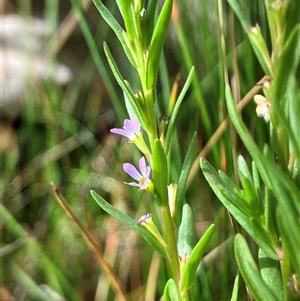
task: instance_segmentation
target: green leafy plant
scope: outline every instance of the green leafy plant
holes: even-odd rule
[[[235,239],[235,255],[239,269],[249,289],[255,300],[293,300],[295,295],[287,289],[291,278],[294,274],[299,275],[299,256],[295,251],[300,248],[296,233],[299,228],[300,205],[299,198],[299,176],[298,172],[299,152],[299,141],[294,140],[295,117],[289,116],[291,107],[295,108],[292,115],[297,114],[299,106],[295,106],[294,101],[297,93],[295,89],[296,71],[300,59],[299,44],[295,39],[295,33],[299,31],[299,24],[287,33],[285,20],[290,3],[284,2],[276,3],[272,1],[265,1],[272,41],[272,56],[268,52],[267,47],[258,25],[251,27],[243,9],[238,1],[229,1],[247,33],[262,68],[270,77],[263,86],[265,97],[262,102],[257,102],[257,114],[270,123],[271,145],[276,147],[266,147],[265,151],[260,150],[237,111],[229,85],[227,85],[225,93],[228,112],[232,122],[237,132],[253,159],[251,175],[244,158],[240,156],[238,160],[238,173],[242,189],[238,188],[234,182],[221,172],[217,173],[205,159],[201,159],[201,168],[207,180],[217,196],[241,227],[246,230],[259,247],[259,268],[254,260],[245,239],[238,233]],[[283,73],[282,64],[291,66],[292,70],[283,80]],[[289,64],[286,58],[289,52]]]
[[[235,240],[235,254],[240,271],[255,300],[274,300],[279,298],[290,299],[286,287],[289,277],[294,273],[299,274],[299,257],[296,253],[297,242],[286,237],[287,226],[291,233],[297,230],[299,214],[298,190],[292,176],[293,170],[298,168],[299,156],[299,145],[295,138],[295,125],[296,117],[286,118],[293,103],[294,93],[290,93],[290,89],[295,89],[294,79],[296,75],[296,69],[288,74],[286,89],[282,88],[282,66],[286,62],[288,53],[294,67],[299,63],[299,45],[296,40],[296,34],[300,29],[296,26],[288,35],[282,22],[288,8],[288,3],[275,4],[271,1],[266,1],[266,6],[271,34],[273,51],[272,60],[258,24],[252,28],[238,0],[229,2],[241,21],[243,27],[246,31],[257,58],[269,79],[264,84],[265,97],[256,98],[258,115],[263,117],[271,126],[273,145],[278,145],[277,149],[272,149],[272,157],[278,160],[270,160],[257,146],[240,117],[235,106],[229,85],[225,86],[225,94],[229,115],[233,124],[253,159],[252,169],[251,173],[244,158],[240,156],[238,160],[238,173],[242,190],[223,172],[216,173],[206,159],[201,159],[201,168],[207,180],[218,197],[239,224],[244,228],[259,247],[265,261],[272,263],[273,269],[265,273],[264,266],[259,270],[249,251],[244,254],[247,242],[238,234]],[[168,155],[174,122],[182,97],[178,101],[172,113],[165,140],[158,139],[154,105],[157,99],[156,86],[160,58],[170,17],[173,2],[166,0],[155,22],[153,7],[141,2],[120,1],[119,8],[124,21],[125,29],[122,33],[116,20],[109,14],[101,1],[94,0],[96,6],[118,37],[131,63],[136,69],[140,79],[141,89],[136,95],[133,88],[122,77],[106,44],[105,52],[113,72],[124,93],[129,113],[137,117],[147,135],[151,155],[148,159],[153,171],[153,180],[149,180],[149,174],[144,175],[140,178],[135,178],[133,170],[130,175],[139,181],[140,189],[147,190],[155,195],[157,205],[161,208],[165,231],[163,244],[160,234],[152,234],[155,241],[153,245],[161,254],[166,255],[170,265],[172,281],[168,281],[164,293],[165,299],[188,300],[187,290],[191,287],[196,269],[199,264],[201,257],[211,238],[214,227],[209,228],[195,248],[191,242],[193,218],[184,197],[185,188],[195,152],[195,135],[183,165],[176,191],[174,210],[170,211],[171,201],[168,194],[169,176]],[[184,245],[186,250],[183,254],[178,254],[176,243],[176,230],[179,226],[179,246]],[[99,205],[108,212],[112,213],[96,193],[92,192]],[[137,230],[133,223],[125,222],[128,218],[120,214],[114,213],[119,220]],[[283,210],[289,217],[289,222],[284,224],[281,220]],[[260,176],[265,186],[265,196],[261,191]],[[181,260],[187,256],[187,262],[181,263],[184,268],[179,268]],[[271,212],[270,206],[274,206],[275,201],[279,207]],[[280,32],[280,38],[274,38],[274,32]],[[154,26],[147,29],[141,24],[150,24]],[[183,208],[186,208],[184,212],[185,220],[181,221]],[[187,88],[190,82],[189,77],[186,82]],[[281,265],[281,278],[278,277]],[[291,159],[294,164],[289,166]],[[269,282],[265,276],[270,276]],[[144,239],[150,240],[143,234]],[[133,143],[138,145],[133,138]],[[277,164],[281,165],[280,171]],[[247,262],[242,259],[247,257]]]
[[[101,198],[96,192],[92,190],[92,196],[103,209],[123,223],[129,226],[143,237],[161,254],[166,257],[170,267],[170,279],[167,283],[164,294],[166,299],[188,300],[189,296],[187,292],[191,286],[198,266],[205,250],[209,243],[214,231],[214,226],[208,229],[195,247],[194,241],[190,241],[190,249],[182,254],[178,254],[176,237],[177,228],[186,233],[194,228],[192,211],[185,215],[185,220],[182,224],[182,213],[184,206],[188,206],[185,202],[184,194],[190,168],[195,156],[196,134],[193,138],[185,159],[178,184],[171,184],[169,180],[169,168],[167,159],[175,120],[181,103],[193,76],[193,67],[175,106],[166,132],[166,140],[160,138],[162,133],[157,132],[157,116],[155,116],[155,104],[157,100],[156,88],[160,58],[172,10],[173,0],[165,1],[156,21],[154,15],[153,2],[145,3],[141,1],[120,1],[118,5],[124,21],[125,30],[123,31],[118,23],[109,13],[101,1],[95,0],[94,2],[100,13],[114,31],[119,39],[129,60],[138,73],[141,87],[137,92],[132,92],[135,90],[122,76],[106,43],[104,48],[109,64],[118,83],[123,91],[130,119],[125,120],[123,129],[115,129],[111,131],[126,137],[143,152],[139,144],[145,133],[149,142],[149,153],[144,153],[150,166],[148,167],[140,160],[140,174],[132,164],[123,165],[124,170],[139,183],[128,183],[153,194],[157,204],[160,208],[163,222],[163,231],[161,235],[157,229],[152,231],[155,225],[149,226],[151,215],[144,216],[137,222],[132,221],[129,217],[116,210]],[[186,236],[179,235],[178,245],[184,243]],[[168,193],[168,189],[176,189],[175,194]],[[153,179],[149,178],[150,168],[153,173]]]

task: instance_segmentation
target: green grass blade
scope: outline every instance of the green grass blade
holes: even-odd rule
[[[170,119],[167,131],[165,143],[165,153],[168,154],[170,149],[171,141],[174,129],[176,118],[178,114],[180,106],[193,79],[195,70],[194,71],[194,67],[192,67],[190,71],[186,81],[177,99],[172,113]]]
[[[28,274],[15,264],[13,264],[12,267],[12,272],[14,276],[25,289],[27,293],[32,299],[32,300],[47,301],[53,301],[53,299],[44,292],[41,288]]]
[[[94,38],[92,35],[79,1],[77,0],[71,0],[72,5],[78,17],[80,27],[87,43],[90,52],[99,73],[103,79],[105,83],[106,88],[114,105],[118,118],[122,120],[126,115],[124,110],[122,106],[120,106],[119,97],[116,91],[108,74],[107,69],[105,65],[101,56]]]
[[[195,132],[186,155],[182,168],[178,183],[176,196],[175,207],[175,213],[176,211],[175,218],[175,227],[179,227],[182,217],[182,211],[185,200],[185,196],[187,180],[193,163],[196,155],[197,137]]]
[[[291,142],[297,159],[300,161],[299,125],[300,127],[299,119],[300,107],[299,103],[300,99],[299,94],[300,94],[299,87],[299,78],[297,79],[300,59],[300,24],[295,27],[282,51],[276,71],[276,75],[273,82],[274,88],[274,92],[272,95],[274,104],[273,105],[273,109],[275,112],[278,119],[281,123],[286,131]],[[287,110],[287,114],[290,112],[288,116],[282,109],[282,107],[290,106],[290,110]],[[289,68],[285,67],[289,65]]]
[[[248,30],[246,29],[251,26],[251,23],[249,18],[246,14],[247,9],[246,8],[241,6],[240,1],[236,0],[227,0],[233,10],[241,23],[244,30]]]
[[[249,11],[244,7],[241,6],[240,1],[236,0],[227,0],[232,8],[239,19],[241,23],[243,28],[247,33],[253,49],[265,73],[269,75],[273,75],[273,69],[271,60],[266,43],[262,35],[259,27],[251,27],[254,26],[250,23],[250,19],[245,12]]]

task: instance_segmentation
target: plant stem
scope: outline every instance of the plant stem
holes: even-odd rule
[[[172,276],[178,288],[179,288],[180,274],[180,270],[178,257],[178,253],[176,240],[175,229],[172,217],[171,218],[170,210],[168,206],[164,206],[162,207],[162,211],[165,227],[165,239],[167,243],[167,249],[168,257],[172,273]]]

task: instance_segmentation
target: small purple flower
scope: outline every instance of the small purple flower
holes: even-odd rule
[[[151,213],[147,213],[147,214],[140,217],[137,223],[140,225],[140,224],[145,223],[150,220],[152,216]]]
[[[131,140],[134,140],[136,136],[141,134],[141,126],[139,121],[137,117],[135,117],[131,120],[132,119],[125,119],[123,128],[122,129],[118,128],[114,128],[110,130],[113,133],[124,136]]]
[[[151,182],[150,177],[149,179],[151,169],[149,165],[147,167],[145,157],[142,157],[139,161],[139,165],[140,173],[132,164],[128,163],[123,163],[123,168],[126,173],[133,178],[138,181],[138,183],[134,182],[129,182],[131,183],[123,182],[128,185],[140,187],[139,191],[140,190],[144,190],[148,189],[149,185]]]

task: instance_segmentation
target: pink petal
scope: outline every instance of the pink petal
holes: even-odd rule
[[[132,164],[128,163],[124,163],[123,165],[123,169],[127,174],[133,178],[138,181],[143,178],[143,177]]]
[[[123,183],[131,186],[141,187],[139,186],[141,185],[135,182],[125,182]]]
[[[128,137],[126,138],[130,138],[130,136],[127,131],[123,129],[114,128],[110,130],[110,132],[123,136]]]
[[[132,120],[131,129],[134,133],[138,134],[142,133],[140,131],[140,127],[141,127],[140,123],[137,117],[134,117]]]
[[[139,168],[141,172],[141,173],[145,178],[146,172],[147,174],[147,169],[145,157],[141,157],[139,161]]]

